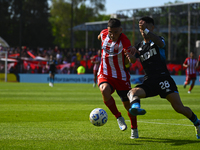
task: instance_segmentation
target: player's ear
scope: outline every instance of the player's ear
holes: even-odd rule
[[[147,24],[147,28],[151,31],[155,30],[154,29],[154,25],[152,24]]]
[[[122,27],[120,27],[120,34],[122,31]]]
[[[154,25],[152,25],[152,30],[154,30]]]

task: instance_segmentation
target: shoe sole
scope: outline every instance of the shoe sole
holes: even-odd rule
[[[125,131],[127,129],[127,125],[124,129],[122,129],[119,127],[121,131]]]
[[[141,108],[139,112],[138,109],[139,108],[130,108],[129,111],[133,116],[142,115],[146,114],[146,110],[142,109]]]
[[[136,139],[140,137],[138,137],[130,137],[130,139]]]

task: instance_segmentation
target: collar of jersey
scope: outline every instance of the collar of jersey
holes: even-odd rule
[[[153,41],[151,40],[147,43],[151,43]],[[143,43],[144,46],[146,44],[144,40]]]

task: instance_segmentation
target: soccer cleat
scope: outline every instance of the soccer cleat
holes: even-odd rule
[[[50,81],[49,86],[53,87],[53,82],[52,84]]]
[[[95,88],[96,87],[96,83],[93,83],[93,87]]]
[[[136,103],[132,104],[132,105],[130,109],[129,108],[129,113],[133,115],[134,116],[140,115],[144,115],[146,112],[146,110],[140,108],[140,104],[139,103]]]
[[[188,91],[188,94],[192,93],[190,92],[192,91]]]
[[[135,139],[139,138],[138,131],[138,129],[131,129],[131,137],[129,138],[134,139]]]
[[[185,83],[183,87],[186,88],[186,84]]]
[[[146,114],[146,110],[139,108],[130,108],[129,111],[133,116],[142,115]]]
[[[127,128],[127,126],[125,122],[123,117],[118,117],[117,120],[119,127],[122,131],[126,130]]]
[[[196,126],[195,127],[197,139],[200,139],[200,125]],[[200,121],[199,120],[199,122],[200,122]]]

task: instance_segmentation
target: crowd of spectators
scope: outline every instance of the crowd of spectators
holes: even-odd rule
[[[76,70],[80,65],[84,65],[86,68],[86,73],[92,73],[92,64],[88,64],[93,56],[97,54],[98,49],[94,48],[83,49],[85,48],[62,49],[57,46],[53,48],[50,47],[46,49],[38,47],[39,48],[34,49],[24,46],[21,47],[23,48],[18,47],[14,48],[10,48],[2,49],[1,50],[8,51],[8,56],[10,56],[13,58],[17,59],[18,62],[16,67],[14,68],[12,67],[10,72],[16,71],[14,72],[17,73],[48,73],[48,68],[47,66],[42,64],[41,62],[43,61],[47,62],[49,59],[50,55],[54,55],[53,56],[57,63],[57,65],[68,64],[70,64],[70,67],[62,69],[63,70],[58,69],[56,73],[77,73]],[[34,69],[31,69],[30,65],[30,61],[34,61],[34,60],[38,62],[38,63]],[[24,65],[24,61],[28,62],[26,66],[26,68]],[[39,59],[35,59],[31,56],[34,56]]]
[[[22,48],[18,47],[14,48],[15,47],[7,48],[0,47],[0,51],[6,51],[8,52],[8,56],[17,60],[17,62],[15,66],[9,67],[9,68],[8,72],[17,74],[18,73],[48,73],[48,67],[46,63],[49,59],[50,55],[53,55],[57,63],[57,66],[68,66],[61,68],[57,67],[57,73],[60,74],[75,74],[77,73],[77,69],[80,65],[84,65],[86,72],[84,73],[92,73],[93,71],[93,65],[90,60],[93,56],[98,54],[97,53],[98,49],[94,48],[90,48],[86,49],[82,48],[77,48],[69,49],[71,48],[62,49],[57,46],[53,48],[50,47],[45,49],[46,48],[31,48],[24,46],[20,47]],[[137,63],[129,66],[130,73],[133,74],[140,74],[138,75],[144,74],[143,69],[140,64],[141,63]],[[173,68],[168,68],[170,72],[170,74],[175,75],[185,75],[185,70],[181,67],[183,66],[179,64],[178,69],[176,64]],[[5,66],[0,60],[0,72],[4,72],[4,66]],[[31,68],[31,64],[34,60],[36,64],[32,65],[32,67]],[[34,59],[33,56],[37,58],[39,59]]]

